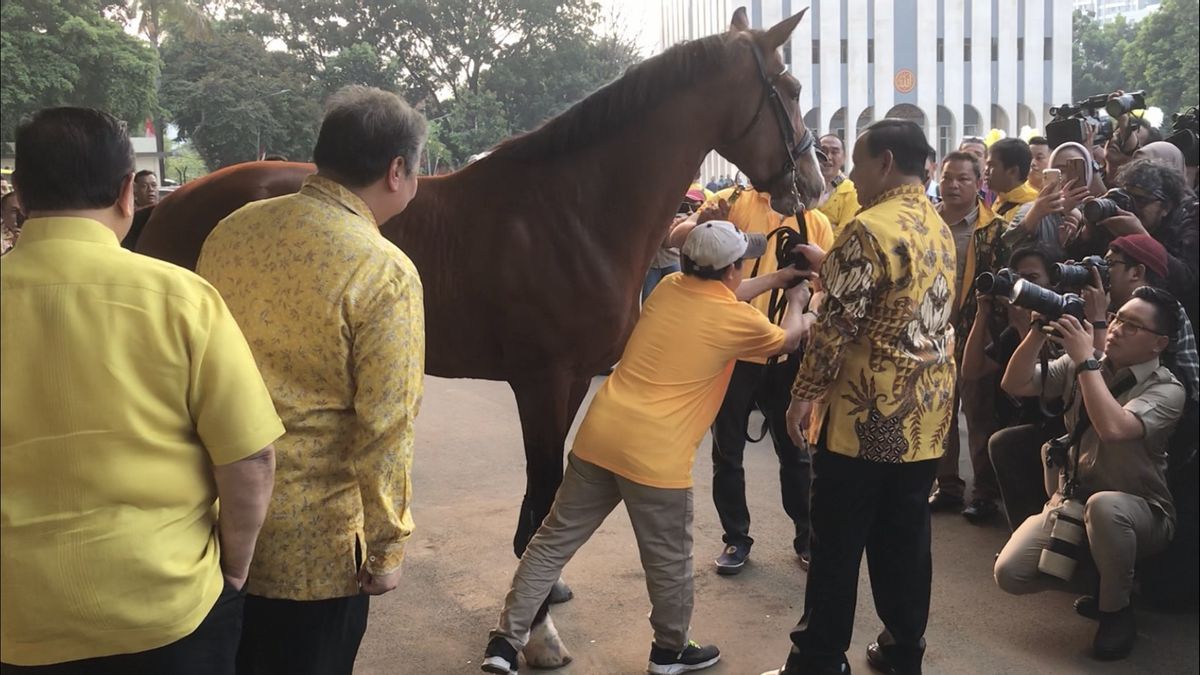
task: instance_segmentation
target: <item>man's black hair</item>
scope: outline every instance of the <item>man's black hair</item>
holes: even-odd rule
[[[686,275],[695,277],[706,280],[721,280],[732,265],[740,265],[742,261],[736,261],[730,265],[717,269],[711,267],[699,265],[685,255],[680,255],[682,273]]]
[[[1035,257],[1039,258],[1048,273],[1053,265],[1062,260],[1062,256],[1060,252],[1044,243],[1035,243],[1018,247],[1011,253],[1008,263],[1008,268],[1014,270],[1025,259],[1031,257]]]
[[[26,212],[95,209],[112,207],[119,199],[124,181],[135,171],[134,154],[125,123],[106,113],[95,109],[74,107],[59,107],[40,110],[18,127],[15,144],[16,160],[14,180]]]
[[[1021,181],[1025,181],[1028,177],[1032,160],[1032,153],[1028,143],[1018,138],[1006,138],[993,142],[988,151],[989,157],[995,156],[1006,170],[1016,166]]]
[[[944,171],[945,165],[951,162],[958,161],[964,161],[969,163],[973,170],[977,180],[982,180],[982,168],[978,159],[976,156],[964,151],[955,151],[947,154],[943,159],[941,165]]]
[[[1174,296],[1165,290],[1151,286],[1143,286],[1136,289],[1132,294],[1132,298],[1139,299],[1154,305],[1155,309],[1155,322],[1158,332],[1174,340],[1179,328],[1179,304]]]
[[[894,119],[889,118],[878,121],[869,126],[865,135],[866,150],[870,157],[877,157],[886,150],[891,152],[898,171],[903,175],[921,178],[926,175],[926,160],[936,152],[929,145],[920,126],[910,120]]]
[[[134,174],[134,178],[135,182],[141,179],[146,176],[156,176],[156,173],[154,171],[148,170],[143,169],[138,171]]]
[[[1028,142],[1028,146],[1038,145],[1049,146],[1049,142],[1047,138],[1043,136],[1035,136],[1030,138]]]

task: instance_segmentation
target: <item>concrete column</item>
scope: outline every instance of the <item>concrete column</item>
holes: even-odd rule
[[[926,138],[936,143],[937,133],[937,103],[938,99],[937,52],[938,0],[917,0],[917,28],[918,34],[916,42],[917,54],[916,84],[917,90],[917,105],[925,113],[925,128]]]
[[[886,0],[874,0],[874,96],[872,102],[875,120],[883,119],[894,104],[894,79],[895,75],[894,58],[895,54],[893,16],[894,18],[894,3]]]
[[[1018,10],[1017,0],[999,0],[999,20],[996,32],[998,39],[998,69],[997,74],[999,87],[997,91],[996,102],[1007,115],[1009,124],[1004,130],[1009,136],[1015,136],[1019,130],[1017,123],[1017,48],[1018,28],[1017,24]],[[993,126],[999,126],[994,119]]]
[[[866,76],[868,69],[868,0],[848,0],[847,17],[847,36],[848,42],[846,136],[847,140],[853,140],[857,135],[857,120],[868,104],[868,84]]]
[[[948,146],[950,151],[957,149],[963,134],[964,102],[964,64],[963,60],[964,16],[964,0],[945,0],[943,80],[942,84],[943,98],[943,105],[950,111],[952,118],[949,131]]]
[[[820,78],[821,86],[819,107],[821,118],[819,133],[827,133],[832,130],[832,119],[837,110],[842,107],[841,88],[842,79],[841,68],[841,26],[840,21],[841,5],[839,0],[817,0],[820,4]]]
[[[1044,25],[1044,0],[1025,0],[1024,53],[1024,81],[1023,102],[1033,113],[1032,126],[1040,132],[1044,127],[1044,50],[1043,37],[1047,34]]]
[[[992,27],[990,2],[983,0],[973,2],[972,9],[971,62],[972,82],[970,100],[980,117],[980,127],[977,131],[979,136],[985,135],[992,125],[991,114],[991,49]]]

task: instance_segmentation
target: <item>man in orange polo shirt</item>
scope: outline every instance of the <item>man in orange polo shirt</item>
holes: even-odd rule
[[[802,336],[800,316],[811,294],[805,282],[787,291],[790,308],[780,328],[738,298],[747,292],[767,290],[773,281],[790,282],[794,277],[773,274],[741,287],[743,259],[763,254],[766,238],[745,235],[727,221],[709,221],[694,227],[681,250],[683,272],[668,276],[649,298],[617,368],[593,400],[578,433],[554,505],[522,556],[497,627],[492,631],[482,670],[503,675],[516,673],[517,653],[526,643],[535,615],[568,561],[620,502],[624,501],[638,542],[652,605],[650,620],[655,632],[647,671],[653,674],[677,673],[709,667],[719,660],[719,649],[689,641],[693,596],[692,543],[692,468],[696,448],[717,414],[737,358],[770,356],[794,351]]]

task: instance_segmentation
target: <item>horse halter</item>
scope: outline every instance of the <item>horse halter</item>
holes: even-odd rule
[[[812,150],[815,142],[812,132],[806,127],[797,141],[784,104],[775,85],[776,80],[785,73],[786,69],[773,76],[767,74],[763,57],[758,45],[752,42],[751,46],[755,59],[760,80],[763,85],[763,94],[752,118],[744,130],[735,137],[732,142],[736,143],[745,137],[756,127],[763,109],[769,101],[784,147],[788,149],[781,169],[761,183],[762,188],[767,188],[785,177],[789,177],[789,184],[798,204],[803,202],[799,197],[795,179],[796,169],[796,160]],[[755,189],[762,191],[759,182],[747,175]]]

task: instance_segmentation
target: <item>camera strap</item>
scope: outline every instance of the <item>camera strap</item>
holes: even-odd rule
[[[1070,436],[1068,447],[1068,451],[1073,453],[1069,461],[1069,467],[1064,467],[1065,477],[1064,497],[1072,497],[1078,489],[1078,471],[1080,451],[1078,447],[1084,433],[1093,426],[1084,401],[1081,397],[1079,404],[1079,412],[1075,426]],[[1132,374],[1128,374],[1108,389],[1114,398],[1118,398],[1131,389],[1136,383],[1136,379]],[[1081,396],[1077,378],[1072,388],[1072,400],[1077,396]]]

